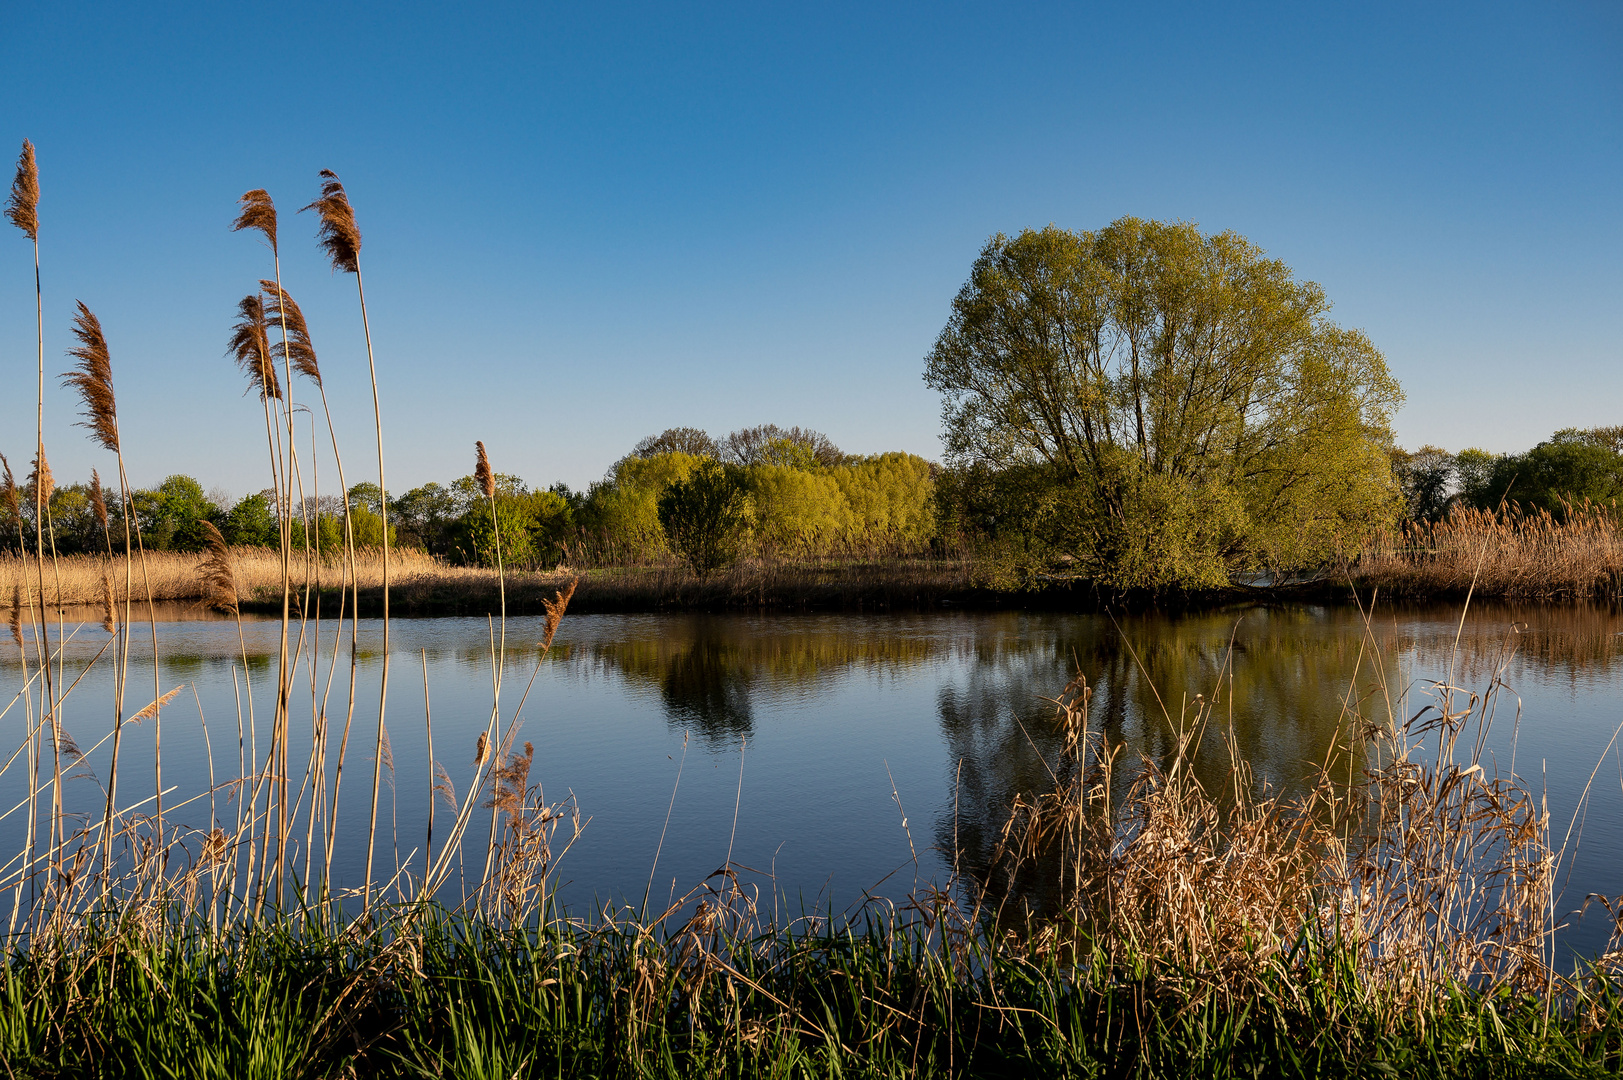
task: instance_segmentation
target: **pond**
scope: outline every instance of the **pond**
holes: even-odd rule
[[[1462,619],[1459,607],[1379,608],[1368,625],[1353,606],[1244,606],[1197,613],[1075,614],[946,611],[907,615],[570,615],[538,665],[539,617],[508,620],[502,698],[504,719],[523,701],[517,742],[534,744],[532,772],[550,802],[573,797],[585,828],[557,867],[558,899],[576,911],[651,897],[656,911],[730,861],[744,866],[785,914],[843,908],[870,893],[898,898],[922,883],[982,868],[1016,793],[1042,788],[1060,749],[1050,700],[1079,669],[1094,688],[1093,721],[1136,758],[1164,759],[1197,693],[1218,704],[1196,765],[1208,786],[1227,782],[1227,730],[1259,778],[1288,793],[1343,749],[1346,709],[1403,720],[1423,707],[1431,680],[1483,691],[1497,673],[1504,685],[1487,752],[1502,774],[1513,767],[1537,790],[1547,790],[1558,843],[1593,776],[1576,856],[1568,861],[1560,910],[1576,909],[1588,892],[1623,893],[1623,769],[1612,741],[1623,712],[1622,616],[1607,607],[1475,605]],[[435,753],[461,796],[491,710],[494,626],[485,619],[441,618],[393,622],[387,716],[389,747],[377,857],[386,877],[398,863],[421,867],[435,780],[425,753],[431,715]],[[162,689],[185,688],[162,712],[162,766],[168,823],[203,828],[235,817],[225,789],[207,790],[238,772],[238,709],[251,685],[259,753],[267,744],[280,624],[260,618],[237,623],[177,608],[156,624]],[[362,621],[356,663],[357,704],[341,801],[334,874],[339,885],[357,885],[362,876],[383,643],[380,622]],[[98,814],[110,748],[112,670],[105,653],[72,690],[63,727],[87,753],[66,786],[69,811]],[[153,795],[155,728],[151,721],[127,730],[120,768],[121,805]],[[349,640],[327,691],[334,626],[324,622],[315,680],[338,738],[347,699]],[[128,715],[153,698],[149,630],[137,622],[132,641]],[[97,624],[69,624],[63,675],[70,684],[109,639]],[[295,685],[291,757],[297,766],[310,746],[311,676],[306,662]],[[1563,935],[1572,948],[1593,953],[1609,930],[1598,911]],[[22,758],[0,777],[0,812],[27,799]],[[15,703],[0,722],[8,755],[22,742],[23,706]],[[0,822],[0,845],[17,852],[24,829],[20,810]],[[22,688],[16,649],[7,648],[0,677]],[[433,818],[441,841],[452,817],[442,800]]]

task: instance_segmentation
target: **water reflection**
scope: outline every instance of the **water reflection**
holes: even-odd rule
[[[1431,678],[1480,689],[1497,669],[1527,702],[1520,760],[1549,764],[1551,807],[1558,819],[1604,748],[1618,716],[1620,614],[1610,607],[1474,605],[1461,624],[1460,608],[1379,608],[1367,627],[1356,608],[1247,606],[1195,614],[1091,615],[945,612],[898,616],[569,616],[525,707],[525,738],[534,738],[547,784],[575,791],[594,823],[570,859],[581,902],[608,895],[641,896],[667,814],[685,734],[719,760],[750,743],[741,800],[735,768],[689,768],[681,787],[661,873],[704,875],[730,850],[736,809],[738,851],[763,866],[778,860],[783,890],[816,897],[834,869],[850,891],[871,886],[911,856],[890,785],[896,784],[924,861],[932,841],[942,854],[923,873],[983,869],[1016,794],[1050,789],[1060,750],[1050,699],[1080,670],[1094,688],[1092,725],[1125,747],[1124,761],[1166,760],[1197,696],[1215,707],[1194,757],[1195,772],[1210,791],[1230,783],[1224,737],[1230,732],[1257,779],[1287,793],[1348,754],[1346,714],[1407,718]],[[431,685],[438,756],[464,765],[490,710],[492,628],[483,618],[396,621],[389,721],[404,789],[398,825],[403,835],[419,836],[426,823],[425,680]],[[237,686],[244,643],[259,714],[261,754],[279,630],[276,620],[234,622],[194,620],[160,624],[163,687],[194,686],[164,714],[165,777],[192,795],[206,786],[211,762],[199,720],[206,715],[219,770],[235,768]],[[1623,800],[1612,782],[1589,814],[1585,856],[1623,868]],[[108,662],[75,692],[67,727],[86,748],[107,733]],[[540,619],[513,619],[508,628],[505,709],[515,708],[535,662]],[[380,668],[381,627],[369,621],[360,630],[357,724],[369,732]],[[94,622],[70,642],[64,667],[70,681],[107,639]],[[150,699],[145,629],[132,637],[132,711]],[[153,731],[141,726],[126,744],[130,776],[150,777]],[[1570,891],[1623,891],[1622,870],[1577,874]],[[0,777],[5,807],[27,797],[20,767]],[[330,700],[338,717],[347,698],[348,635]],[[318,688],[323,695],[334,635],[323,623]],[[0,651],[0,672],[18,686],[15,651]],[[94,783],[72,796],[93,811],[99,804]],[[105,745],[84,764],[105,776]],[[20,733],[21,706],[0,728]],[[16,816],[0,824],[0,841],[9,842]],[[300,668],[300,695],[310,695],[308,668]]]
[[[748,618],[698,615],[674,616],[622,626],[615,637],[572,642],[593,663],[635,685],[656,688],[670,723],[714,746],[731,746],[754,733],[755,695],[805,695],[832,686],[855,670],[915,670],[943,653],[949,644],[928,633],[888,634],[845,618]]]

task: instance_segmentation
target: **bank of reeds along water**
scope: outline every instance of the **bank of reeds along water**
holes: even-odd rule
[[[15,597],[24,612],[37,606],[41,594],[47,608],[65,605],[101,605],[106,596],[120,608],[127,601],[139,604],[150,594],[153,601],[209,601],[214,593],[205,583],[202,570],[216,556],[211,552],[146,552],[146,575],[126,584],[121,568],[106,558],[79,555],[59,558],[48,569],[42,592],[33,557],[0,556],[0,608],[10,608]],[[307,586],[317,593],[351,587],[351,574],[362,590],[380,589],[382,580],[382,552],[376,548],[356,550],[352,556],[313,556],[306,562],[303,551],[297,552],[292,567],[292,584],[301,600]],[[283,587],[283,562],[280,550],[260,547],[235,547],[228,552],[237,602],[243,605],[267,603],[279,606]],[[424,576],[449,584],[465,578],[480,579],[489,575],[447,567],[416,549],[393,549],[389,555],[392,584]]]
[[[895,557],[874,559],[749,559],[700,579],[678,561],[635,566],[518,571],[449,565],[414,548],[389,551],[391,610],[403,615],[486,615],[506,602],[509,613],[541,614],[544,602],[566,583],[576,580],[575,609],[593,612],[742,609],[763,610],[908,610],[979,597],[972,562],[966,558]],[[114,605],[144,600],[149,585],[154,601],[212,601],[202,573],[211,560],[228,560],[237,604],[245,611],[277,613],[282,599],[282,555],[271,548],[235,547],[224,553],[147,552],[147,577],[127,584],[107,559],[84,556],[60,557],[49,570],[42,593],[47,609],[63,605],[100,605],[108,595]],[[337,611],[343,593],[353,592],[363,617],[382,614],[382,552],[362,548],[347,555],[296,553],[291,567],[293,594],[299,611],[319,600],[327,614]],[[0,555],[0,611],[16,602],[25,612],[36,606],[41,592],[34,559]]]
[[[435,748],[432,710],[405,719],[386,715],[393,554],[377,555],[383,634],[378,692],[331,694],[339,663],[354,671],[362,563],[346,524],[337,610],[317,621],[303,601],[295,523],[284,512],[274,574],[282,634],[274,664],[241,663],[242,707],[207,738],[207,776],[165,773],[164,710],[181,689],[161,683],[154,563],[134,528],[116,538],[99,510],[108,552],[100,589],[102,647],[89,663],[111,666],[112,700],[86,701],[64,648],[82,632],[50,597],[61,569],[42,513],[33,538],[18,532],[34,587],[15,584],[8,622],[22,680],[0,715],[16,746],[0,764],[0,825],[22,838],[0,867],[6,954],[0,969],[0,1058],[7,1076],[778,1076],[1559,1074],[1623,1070],[1618,948],[1579,968],[1557,961],[1557,880],[1571,841],[1529,788],[1482,757],[1483,734],[1501,708],[1497,678],[1478,696],[1444,685],[1413,718],[1398,688],[1349,691],[1344,719],[1352,745],[1303,795],[1285,798],[1251,776],[1232,741],[1228,783],[1209,791],[1195,779],[1190,752],[1208,730],[1222,731],[1232,688],[1219,683],[1163,717],[1174,751],[1163,760],[1130,762],[1091,715],[1085,679],[1062,690],[1054,714],[1066,741],[1049,790],[1019,799],[994,859],[890,902],[780,919],[751,872],[728,861],[679,903],[570,913],[555,906],[551,884],[592,809],[546,798],[538,779],[546,732],[520,744],[518,717],[576,589],[572,579],[552,587],[535,669],[507,671],[506,575],[498,562],[490,648],[491,706],[474,745]],[[332,426],[309,329],[280,279],[275,208],[265,191],[248,192],[236,223],[267,241],[273,275],[242,301],[229,339],[265,421],[266,456],[279,493],[314,492],[317,471],[297,454],[295,382]],[[123,521],[132,521],[107,340],[98,319],[80,304],[71,374],[93,441],[115,458]],[[420,732],[431,768],[413,785],[432,810],[422,844],[396,836],[379,813],[381,789],[396,785],[392,747]],[[333,268],[353,276],[367,340],[355,214],[337,177],[325,172],[314,209]],[[198,568],[201,592],[225,617],[240,616],[243,587],[234,555],[218,535]],[[27,147],[8,212],[37,245],[35,160]],[[12,509],[47,490],[42,418],[32,483],[0,491]],[[476,469],[500,544],[490,460],[480,444]],[[353,881],[335,875],[334,851],[354,844],[364,855]],[[151,740],[151,773],[128,776],[130,739]],[[68,813],[68,785],[94,785],[93,813]],[[129,647],[136,634],[152,641],[151,690]],[[373,398],[381,490],[384,423]],[[294,725],[309,733],[307,757],[294,755]]]
[[[1379,588],[1384,595],[1424,598],[1463,597],[1467,594],[1518,599],[1562,600],[1610,597],[1623,592],[1623,536],[1616,507],[1576,501],[1557,516],[1543,509],[1525,510],[1509,504],[1496,511],[1457,507],[1438,522],[1410,522],[1370,539],[1352,571],[1361,585]]]

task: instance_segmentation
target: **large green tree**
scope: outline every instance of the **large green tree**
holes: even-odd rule
[[[1333,324],[1324,291],[1234,233],[1203,234],[1192,225],[1123,218],[1098,231],[1079,234],[1053,227],[992,238],[982,250],[928,359],[926,382],[943,394],[944,442],[953,465],[1014,474],[1030,492],[1022,521],[1004,514],[999,528],[1023,532],[1024,550],[1073,557],[1090,577],[1110,587],[1153,590],[1223,584],[1238,572],[1310,566],[1356,546],[1370,527],[1393,517],[1400,500],[1387,454],[1390,415],[1402,396],[1380,353],[1363,333]]]

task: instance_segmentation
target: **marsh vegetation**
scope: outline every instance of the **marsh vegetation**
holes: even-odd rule
[[[541,788],[545,744],[521,737],[519,719],[578,589],[572,573],[551,581],[519,665],[509,642],[508,567],[552,559],[536,542],[565,493],[518,491],[478,443],[454,542],[496,582],[474,736],[448,746],[425,672],[421,716],[391,712],[391,595],[428,556],[401,557],[405,531],[423,526],[390,499],[356,215],[339,177],[324,171],[309,210],[332,269],[353,279],[371,383],[376,502],[348,482],[311,330],[281,277],[278,213],[267,191],[246,192],[233,225],[265,240],[268,272],[239,303],[227,337],[264,427],[271,543],[252,558],[202,511],[160,537],[129,479],[114,390],[113,334],[80,302],[66,382],[115,482],[84,488],[86,548],[65,575],[45,446],[44,306],[39,319],[39,422],[29,477],[5,476],[3,497],[15,543],[8,616],[20,684],[0,715],[17,738],[0,774],[22,842],[0,867],[8,955],[0,975],[0,1057],[9,1076],[682,1075],[1291,1074],[1619,1069],[1623,1048],[1615,946],[1582,967],[1558,961],[1552,888],[1571,851],[1533,789],[1482,753],[1505,696],[1497,667],[1479,695],[1443,681],[1415,714],[1389,683],[1346,695],[1324,757],[1287,793],[1256,778],[1225,723],[1234,678],[1159,710],[1172,753],[1133,761],[1094,713],[1087,673],[1051,690],[1057,753],[1040,788],[1014,797],[972,865],[919,887],[900,900],[786,917],[731,856],[683,896],[619,903],[586,913],[557,904],[558,867],[591,811]],[[952,396],[953,453],[982,447],[957,489],[1003,570],[1019,578],[1066,555],[1091,579],[1128,589],[1210,584],[1222,569],[1315,564],[1378,521],[1393,494],[1377,431],[1396,393],[1370,343],[1325,321],[1323,295],[1235,237],[1126,220],[1095,236],[1033,234],[989,244],[932,359],[932,378]],[[729,462],[688,434],[639,449],[596,496],[600,507],[701,582],[754,553],[829,559],[859,541],[922,558],[942,520],[934,470],[907,454],[848,460],[807,432],[729,439]],[[1084,409],[1019,445],[1011,397],[977,398],[972,373],[1022,288],[1037,306],[1146,352],[1086,351],[1066,376],[1082,379]],[[198,591],[235,632],[234,717],[203,731],[206,771],[176,767],[173,716],[182,687],[165,684],[156,603],[179,564],[152,547],[196,548]],[[1140,321],[1107,286],[1112,258],[1212,288],[1151,291]],[[407,742],[421,747],[424,841],[401,843],[393,812],[404,792],[395,764]],[[25,144],[7,213],[38,250],[40,183],[32,145]],[[1268,398],[1264,425],[1220,373],[1234,369],[1255,385],[1313,387]],[[243,599],[272,604],[272,651],[250,658]],[[364,686],[358,607],[373,574],[381,619]],[[1180,371],[1213,391],[1200,414],[1166,409]],[[1216,781],[1195,771],[1193,750],[1214,735],[1230,752]],[[65,604],[94,578],[99,619],[72,622]],[[1021,533],[998,534],[985,506],[1028,507]],[[1163,542],[1144,530],[1160,519],[1198,525]],[[1256,347],[1218,356],[1200,346],[1237,334]],[[105,740],[73,739],[95,715],[111,720]],[[70,785],[94,784],[91,811],[70,808]],[[360,847],[353,875],[334,871],[340,847]],[[328,437],[310,445],[295,394]],[[322,504],[318,476],[337,477],[338,505]],[[173,483],[164,519],[196,493]],[[1356,637],[1382,672],[1371,622]],[[1045,259],[1072,276],[1053,296]]]

